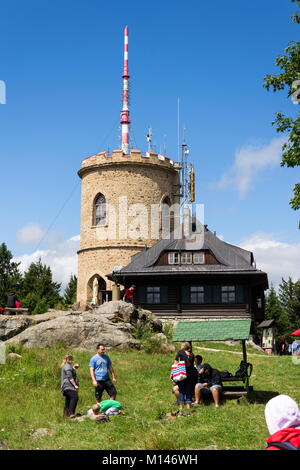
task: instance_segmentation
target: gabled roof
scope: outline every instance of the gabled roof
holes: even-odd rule
[[[165,274],[173,272],[181,273],[205,273],[230,272],[234,273],[247,272],[251,272],[262,273],[253,264],[254,260],[253,253],[249,251],[223,241],[201,224],[190,237],[175,238],[174,232],[169,239],[162,239],[150,248],[132,256],[132,262],[122,269],[119,273],[125,275],[131,273],[147,274],[158,273]],[[170,251],[188,251],[190,250],[194,251],[205,250],[210,250],[214,255],[220,264],[186,265],[155,265],[162,253]]]
[[[219,320],[200,321],[194,322],[186,321],[179,322],[173,336],[173,342],[182,341],[223,341],[232,339],[233,340],[248,340],[250,332],[251,319],[237,319],[235,320],[225,320],[217,321]]]

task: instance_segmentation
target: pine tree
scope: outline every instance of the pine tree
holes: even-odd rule
[[[277,331],[278,336],[284,336],[289,326],[288,318],[284,311],[275,289],[272,284],[271,287],[266,297],[266,306],[265,310],[266,314],[266,319],[274,319],[276,323]]]
[[[300,317],[300,280],[295,283],[292,280],[290,276],[286,282],[283,278],[279,288],[279,298],[288,322],[287,333],[288,334],[299,327]]]
[[[43,313],[42,310],[47,311],[48,308],[53,308],[61,299],[60,292],[61,284],[53,282],[51,268],[43,264],[42,263],[40,258],[36,263],[32,263],[24,274],[22,290],[22,300],[24,303],[33,312],[39,303],[38,313]]]
[[[19,270],[19,263],[12,261],[13,257],[12,253],[8,250],[6,244],[2,243],[0,246],[0,306],[5,306],[6,304],[8,292],[14,290],[17,295],[22,285],[22,275]]]
[[[76,302],[77,294],[77,278],[75,275],[71,275],[69,282],[65,290],[64,295],[64,302],[66,306],[70,306],[72,305]]]

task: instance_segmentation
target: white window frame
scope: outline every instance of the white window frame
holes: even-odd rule
[[[172,253],[168,253],[168,263],[172,265],[173,264],[180,264],[180,257],[178,252],[170,252]]]
[[[205,264],[205,253],[203,252],[197,252],[193,253],[193,264]],[[199,259],[197,262],[196,258],[199,257]]]
[[[193,254],[190,252],[184,252],[182,253],[181,254],[181,264],[192,264],[193,262]]]

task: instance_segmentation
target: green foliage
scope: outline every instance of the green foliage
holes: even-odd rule
[[[70,278],[69,282],[65,290],[64,295],[64,302],[66,306],[70,306],[74,304],[76,302],[77,290],[77,278],[75,275],[71,275]]]
[[[60,290],[61,284],[53,282],[51,269],[42,263],[40,259],[35,263],[31,263],[23,278],[22,289],[22,303],[32,311],[39,313],[43,313],[49,309],[47,308],[53,308],[57,303],[61,301]]]
[[[135,338],[142,342],[146,341],[150,338],[153,333],[150,323],[143,324],[141,323],[134,329],[134,333],[133,334]]]
[[[41,314],[47,312],[49,308],[49,306],[46,300],[44,299],[39,299],[33,311],[32,312],[33,315]]]
[[[12,253],[8,250],[6,244],[2,243],[0,246],[0,306],[6,306],[7,296],[12,290],[16,291],[22,283],[22,276],[19,270],[19,263],[12,261],[13,257]]]
[[[174,326],[172,322],[165,322],[163,325],[163,334],[167,337],[168,341],[170,341],[171,343],[172,339],[174,330]]]
[[[294,283],[290,277],[286,282],[283,278],[279,288],[279,297],[285,316],[287,320],[288,328],[288,334],[294,330],[299,328],[300,324],[300,280]]]
[[[276,323],[278,336],[284,336],[288,331],[289,326],[287,317],[285,314],[283,306],[280,301],[273,285],[272,285],[266,297],[266,319],[274,319]]]
[[[29,312],[33,312],[39,301],[39,297],[37,293],[33,292],[31,292],[27,294],[26,297],[22,298],[22,306],[24,306],[29,309]]]
[[[294,330],[299,328],[300,324],[300,279],[294,283],[290,276],[287,281],[283,279],[278,289],[278,295],[272,285],[266,297],[266,319],[275,319],[277,327],[277,332],[279,337],[286,337],[290,342],[290,333]]]
[[[275,92],[281,90],[287,89],[287,93],[289,97],[293,96],[296,97],[295,103],[299,107],[300,97],[300,42],[293,41],[288,43],[284,53],[276,58],[276,65],[283,71],[279,74],[267,75],[264,78],[264,86],[267,90],[271,89]],[[300,115],[298,110],[298,116],[295,118],[288,117],[280,112],[276,112],[276,118],[272,124],[276,126],[277,132],[283,133],[287,133],[287,141],[282,148],[282,155],[281,166],[295,167],[300,165]],[[295,210],[300,209],[300,184],[296,183],[293,190],[294,195],[290,202],[291,207]],[[291,18],[296,23],[300,23],[300,15],[296,12]],[[297,0],[290,0],[296,3],[300,8],[300,2]]]

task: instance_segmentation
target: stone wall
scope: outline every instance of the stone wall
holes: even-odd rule
[[[132,255],[157,242],[161,237],[160,224],[161,216],[158,210],[164,198],[168,197],[172,205],[178,203],[178,198],[175,194],[179,192],[179,173],[175,163],[164,157],[160,159],[157,154],[151,153],[149,157],[142,156],[141,152],[132,150],[130,156],[123,156],[120,151],[114,151],[111,157],[103,153],[97,154],[84,160],[78,173],[82,180],[81,215],[80,249],[78,253],[78,283],[77,300],[82,304],[88,300],[88,281],[96,274],[106,280],[108,290],[111,284],[106,277],[115,265],[127,265],[131,260]],[[108,204],[107,223],[100,227],[94,225],[94,201],[99,193],[104,195]],[[153,208],[158,209],[154,215]]]

